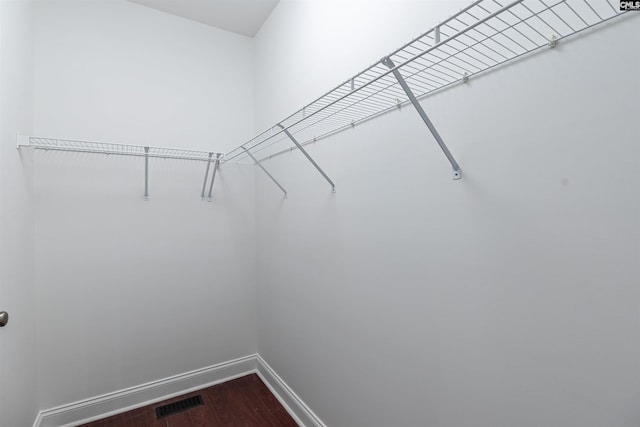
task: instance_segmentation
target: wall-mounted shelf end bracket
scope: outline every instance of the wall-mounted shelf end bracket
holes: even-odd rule
[[[284,194],[284,197],[287,198],[287,192],[282,186],[264,167],[261,163],[248,149],[243,146],[240,147],[246,152],[246,153],[255,163],[280,189]]]
[[[280,127],[285,134],[296,146],[325,179],[332,187],[332,192],[335,193],[335,185],[334,183],[323,170],[307,152],[297,140],[293,136],[286,127],[281,124],[276,125]]]
[[[26,136],[19,133],[17,133],[17,144],[16,148],[19,149],[22,147],[28,147],[31,145],[29,136]]]
[[[381,61],[381,63],[389,68],[418,113],[425,123],[436,140],[438,144],[451,164],[453,171],[453,180],[460,180],[462,176],[461,170],[457,162],[447,147],[433,124],[405,80],[402,76],[399,70],[394,63],[389,57],[384,57]]]
[[[149,151],[150,147],[144,147],[144,152],[145,152],[144,156],[145,160],[145,183],[144,200],[147,201],[149,200],[148,184],[149,178],[149,172],[148,174],[149,166]]]

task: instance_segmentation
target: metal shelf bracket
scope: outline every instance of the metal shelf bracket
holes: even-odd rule
[[[419,102],[397,68],[393,61],[388,57],[384,57],[381,61],[381,63],[389,68],[398,82],[434,137],[450,163],[453,169],[453,180],[460,180],[462,176],[461,170],[457,162],[449,150],[436,129]]]
[[[22,147],[29,147],[30,143],[29,136],[22,135],[18,131],[17,136],[17,144],[16,148],[19,149]]]
[[[284,194],[284,197],[287,198],[287,192],[282,186],[264,167],[261,163],[249,150],[242,146],[241,148],[246,152],[246,153],[255,163],[280,189]]]
[[[332,187],[332,192],[335,193],[335,185],[334,183],[323,170],[307,152],[297,140],[293,136],[281,123],[276,126],[280,127],[285,134],[296,146],[303,154],[309,161],[319,172]]]
[[[212,202],[212,192],[217,170],[218,170],[220,161],[221,154],[217,152],[213,171],[209,189],[208,194],[208,202]]]
[[[201,193],[201,198],[204,202],[205,197],[206,183],[207,185],[209,171],[213,154],[212,152],[208,153],[208,159],[206,167],[204,180]]]
[[[144,154],[145,162],[145,183],[144,200],[147,201],[149,200],[148,184],[149,178],[148,172],[149,166],[149,147],[144,147],[145,156]]]

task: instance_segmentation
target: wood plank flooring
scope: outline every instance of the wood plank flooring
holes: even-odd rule
[[[86,424],[81,427],[299,427],[256,374],[251,374],[246,376],[205,389],[187,394],[128,412]],[[201,395],[205,405],[198,406],[157,420],[155,408],[193,396]]]

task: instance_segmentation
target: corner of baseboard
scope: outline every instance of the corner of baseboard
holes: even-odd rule
[[[80,401],[40,411],[33,427],[65,427],[85,423],[124,412],[217,384],[257,371],[257,353],[229,361],[140,385],[94,397]]]
[[[304,402],[284,381],[267,363],[258,353],[257,355],[257,373],[266,385],[292,416],[298,424],[304,427],[327,427],[322,421]]]
[[[258,353],[226,362],[118,391],[49,409],[39,411],[32,427],[66,427],[81,424],[124,412],[237,378],[250,373],[256,373],[294,419],[302,427],[327,427],[320,419],[266,362]]]

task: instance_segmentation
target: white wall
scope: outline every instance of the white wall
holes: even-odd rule
[[[0,330],[0,427],[10,427],[31,425],[38,411],[37,392],[36,332],[32,182],[32,159],[29,153],[22,153],[16,150],[16,132],[30,133],[32,128],[33,102],[33,3],[29,1],[0,1],[0,309],[10,313],[10,323]]]
[[[226,151],[252,136],[252,129],[246,125],[253,123],[252,40],[248,38],[122,0],[83,1],[79,0],[47,0],[38,3],[36,19],[35,124],[37,132],[63,137],[115,142]]]
[[[336,195],[298,151],[282,155],[264,163],[289,191],[289,199],[283,201],[278,189],[262,174],[257,174],[259,353],[329,426],[616,426],[637,426],[640,422],[640,326],[638,319],[640,295],[640,157],[638,111],[640,95],[635,79],[640,71],[640,58],[623,40],[638,40],[640,16],[631,16],[422,101],[464,171],[462,181],[452,181],[450,166],[413,109],[405,108],[309,147],[309,151],[337,184]],[[259,35],[258,43],[270,44],[266,51],[258,52],[255,79],[258,94],[256,120],[262,127],[301,106],[300,88],[322,89],[336,57],[353,66],[349,76],[362,66],[355,37],[402,33],[413,20],[415,9],[405,8],[406,18],[361,27],[335,25],[328,19],[307,27],[305,19],[321,5],[282,1]],[[322,47],[324,39],[340,39],[353,60],[341,49],[289,50],[296,40],[314,39]],[[444,16],[425,15],[423,30]],[[269,72],[290,68],[307,72]],[[370,61],[383,56],[386,45]]]
[[[201,163],[150,159],[150,201],[143,202],[143,159],[54,152],[35,153],[36,242],[40,407],[44,409],[201,368],[256,352],[254,177],[252,167],[224,166],[217,175],[213,204],[199,200],[205,165]],[[252,128],[251,40],[124,1],[40,2],[36,9],[35,134],[176,147],[220,150],[249,136]]]
[[[377,0],[373,1],[353,0],[281,0],[255,38],[255,67],[254,77],[255,95],[256,132],[262,131],[320,96],[380,59],[386,54],[424,32],[470,3],[466,0]]]
[[[38,151],[35,156],[36,178],[36,247],[39,317],[39,345],[41,408],[48,408],[178,374],[255,353],[256,349],[255,300],[255,255],[253,207],[253,171],[247,167],[227,167],[217,176],[214,203],[201,202],[198,197],[204,169],[199,164],[167,160],[151,161],[150,179],[151,197],[147,203],[142,200],[143,169],[141,159],[109,158]]]

